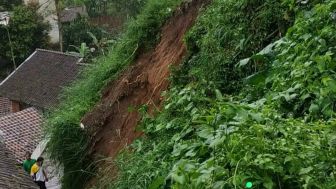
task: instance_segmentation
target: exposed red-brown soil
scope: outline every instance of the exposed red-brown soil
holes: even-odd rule
[[[99,155],[115,157],[118,152],[142,134],[136,130],[136,126],[141,118],[137,109],[143,105],[147,105],[150,111],[160,107],[162,100],[161,93],[167,89],[169,85],[168,79],[170,72],[169,66],[179,64],[186,53],[186,48],[183,42],[183,36],[193,24],[198,14],[200,7],[208,1],[202,0],[194,0],[181,6],[163,27],[161,33],[161,39],[154,49],[138,57],[134,64],[122,73],[119,79],[110,83],[103,93],[103,97],[93,110],[84,117],[82,122],[88,130],[92,138],[91,148],[92,152],[95,156]]]

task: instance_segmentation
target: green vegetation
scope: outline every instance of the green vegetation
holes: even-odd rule
[[[65,51],[69,51],[74,50],[74,46],[77,47],[81,45],[82,43],[86,43],[88,46],[92,46],[94,42],[94,39],[88,34],[91,33],[98,39],[101,39],[108,36],[102,29],[89,23],[88,19],[86,18],[79,18],[74,21],[70,23],[64,24],[63,25],[63,33],[64,47]]]
[[[9,62],[13,61],[12,60],[12,56],[11,49],[7,33],[7,28],[12,42],[13,53],[16,63],[18,64],[25,60],[36,48],[43,48],[48,45],[49,41],[48,31],[50,27],[49,24],[44,22],[42,16],[37,13],[37,8],[35,5],[25,6],[21,5],[14,8],[12,15],[9,21],[9,26],[0,26],[0,42],[1,40],[0,49],[0,57]]]
[[[273,52],[268,52],[261,56],[264,60],[261,64],[266,64],[267,68],[252,76],[256,85],[263,85],[265,88],[252,93],[257,95],[251,96],[252,99],[266,97],[268,103],[278,110],[286,117],[304,118],[312,121],[316,119],[321,119],[326,120],[335,116],[335,94],[336,90],[335,71],[336,66],[335,57],[335,47],[336,39],[333,33],[336,29],[335,22],[335,4],[327,3],[316,5],[314,9],[303,13],[296,21],[295,26],[288,30],[286,37],[277,43]],[[256,76],[259,79],[255,80]]]
[[[186,41],[190,55],[188,63],[180,70],[186,73],[176,75],[177,80],[186,79],[183,83],[198,82],[204,80],[209,80],[215,82],[217,86],[227,93],[231,93],[239,91],[242,78],[254,72],[256,68],[252,67],[248,67],[242,70],[235,68],[236,63],[241,59],[255,54],[277,38],[281,37],[293,20],[290,16],[284,17],[284,15],[291,15],[292,12],[287,5],[275,0],[259,1],[250,1],[242,0],[238,1],[226,0],[214,0],[207,12],[200,17],[196,25],[189,33],[186,37]]]
[[[244,188],[247,182],[252,182],[255,188],[335,188],[335,123],[334,117],[335,75],[334,37],[336,4],[331,1],[322,1],[305,4],[283,1],[245,1],[215,0],[199,19],[195,26],[186,37],[190,53],[189,57],[173,76],[174,85],[166,95],[166,103],[163,110],[155,117],[145,116],[140,127],[147,135],[132,144],[132,152],[126,151],[118,157],[119,179],[111,184],[110,188],[161,188]],[[286,33],[286,26],[291,23],[295,24]],[[254,8],[252,12],[247,11],[249,6]],[[279,41],[280,33],[285,34]]]
[[[165,95],[166,101],[162,110],[153,117],[143,112],[143,119],[139,128],[144,131],[145,136],[134,142],[131,147],[120,154],[116,161],[118,168],[118,179],[106,185],[107,178],[103,178],[104,182],[102,188],[151,188],[172,188],[176,189],[193,188],[244,188],[252,184],[252,188],[319,188],[323,189],[336,188],[335,173],[336,160],[335,115],[336,72],[335,38],[336,2],[329,0],[301,1],[282,0],[214,0],[200,16],[195,25],[185,37],[189,52],[183,64],[175,69],[171,79],[172,85]],[[65,166],[63,182],[64,188],[80,188],[83,180],[95,173],[88,157],[88,137],[79,126],[80,119],[94,104],[100,98],[99,91],[110,81],[118,77],[118,73],[134,60],[137,55],[151,48],[159,37],[159,30],[165,20],[171,13],[169,8],[173,9],[182,1],[174,0],[166,1],[150,0],[139,17],[130,23],[125,33],[111,49],[110,53],[99,60],[100,63],[85,71],[80,81],[66,91],[62,105],[49,116],[49,151],[54,158]]]
[[[7,11],[11,10],[16,6],[20,5],[24,2],[21,0],[0,0],[0,11]]]
[[[50,140],[48,144],[48,151],[53,159],[64,166],[63,187],[71,189],[80,188],[85,184],[85,180],[93,174],[94,168],[88,157],[88,137],[84,131],[79,127],[80,121],[83,115],[90,110],[100,97],[100,90],[105,86],[107,82],[118,77],[118,73],[130,63],[132,62],[139,53],[151,48],[159,38],[159,34],[160,28],[164,22],[171,14],[175,7],[179,5],[180,0],[171,0],[163,1],[149,0],[143,11],[137,18],[129,24],[126,31],[112,48],[109,54],[97,60],[98,63],[84,71],[80,80],[64,92],[63,102],[60,106],[50,113],[48,117],[46,131]]]

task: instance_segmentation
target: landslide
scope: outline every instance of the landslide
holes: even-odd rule
[[[136,127],[141,118],[138,109],[144,106],[148,108],[149,112],[153,112],[159,109],[163,99],[161,95],[169,86],[169,82],[168,78],[170,73],[169,67],[173,65],[177,65],[181,62],[187,51],[183,39],[185,33],[190,29],[198,15],[200,8],[209,1],[204,0],[195,0],[185,3],[177,9],[173,15],[162,28],[160,41],[153,50],[151,50],[138,56],[134,64],[123,71],[118,79],[109,83],[103,92],[102,99],[96,105],[91,112],[87,113],[82,119],[82,123],[88,131],[91,138],[90,153],[95,157],[100,155],[104,156],[115,157],[119,151],[129,144],[135,139],[141,135],[141,132],[137,131]]]

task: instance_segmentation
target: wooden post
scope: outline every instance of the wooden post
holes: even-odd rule
[[[62,17],[61,12],[62,10],[61,5],[59,0],[55,0],[55,4],[56,8],[57,19],[59,31],[59,41],[60,51],[63,52],[63,29],[61,19],[61,15]]]

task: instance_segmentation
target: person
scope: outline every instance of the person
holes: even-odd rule
[[[36,162],[36,160],[35,159],[31,159],[31,154],[30,152],[26,152],[25,157],[25,159],[23,163],[23,167],[25,171],[29,174],[31,173],[31,168]]]
[[[39,156],[36,162],[31,168],[31,175],[34,181],[40,188],[41,189],[46,189],[45,181],[46,182],[48,182],[48,178],[45,170],[44,169],[43,164],[44,158]]]

